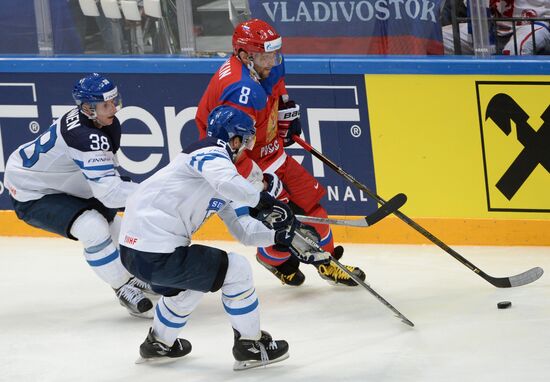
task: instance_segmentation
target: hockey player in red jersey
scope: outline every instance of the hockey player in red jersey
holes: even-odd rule
[[[237,165],[239,172],[253,183],[259,183],[280,200],[287,202],[296,213],[312,216],[327,217],[327,211],[319,204],[326,191],[299,163],[285,153],[284,148],[292,144],[292,136],[301,134],[299,115],[299,105],[289,100],[284,80],[285,71],[283,58],[281,54],[282,38],[268,23],[258,19],[251,19],[236,26],[232,39],[234,54],[219,69],[212,78],[199,104],[195,120],[199,129],[200,139],[206,136],[208,114],[218,105],[225,104],[233,106],[246,112],[255,119],[257,132],[255,147],[241,158]],[[278,251],[275,247],[258,248],[257,260],[285,284],[300,286],[306,278],[298,268],[299,264],[288,252]],[[348,275],[331,265],[321,265],[317,268],[321,277],[332,283],[351,286],[357,285]],[[332,233],[328,225],[314,225],[320,237],[320,245],[338,259],[344,254],[341,246],[334,247]],[[364,280],[366,275],[359,267],[347,266],[350,271]]]

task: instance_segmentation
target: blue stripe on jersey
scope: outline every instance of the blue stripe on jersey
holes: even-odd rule
[[[92,166],[86,167],[83,162],[75,159],[73,159],[76,164],[82,169],[87,170],[92,170],[96,171],[105,170],[114,169],[114,165],[112,164],[104,165]]]
[[[259,303],[257,298],[253,303],[248,306],[241,308],[232,308],[228,307],[224,302],[224,308],[228,314],[233,315],[243,315],[251,312],[255,310]]]
[[[175,323],[170,321],[162,315],[162,314],[158,305],[158,303],[155,310],[158,318],[161,323],[168,327],[173,328],[181,328],[185,326],[187,322],[179,323]]]
[[[103,258],[96,260],[87,260],[88,264],[93,267],[97,267],[105,265],[115,260],[119,257],[119,253],[116,249],[113,253]]]
[[[107,177],[116,176],[116,174],[114,173],[105,175],[100,177],[92,178],[91,178],[87,176],[83,173],[84,176],[87,180],[92,181],[98,181],[103,178]]]
[[[189,165],[194,166],[195,162],[197,162],[197,168],[199,172],[202,172],[202,169],[206,161],[213,160],[217,158],[221,158],[226,160],[230,160],[227,157],[221,154],[215,153],[209,153],[205,154],[197,154],[197,155],[192,157],[192,158]],[[202,156],[198,161],[197,157]]]
[[[239,217],[244,215],[248,215],[249,213],[249,207],[245,207],[247,206],[243,207],[240,207],[236,209],[235,210],[236,216]]]
[[[234,83],[226,87],[220,97],[220,102],[222,103],[228,101],[237,105],[240,105],[251,108],[257,111],[265,109],[267,105],[267,99],[266,90],[258,83],[253,80],[249,76],[248,69],[243,64],[243,71],[247,71],[248,77],[240,81]]]
[[[223,296],[230,299],[233,299],[244,294],[248,293],[250,295],[255,292],[255,287],[250,293],[250,289],[248,289],[242,292],[240,292],[236,294],[232,295],[228,295],[224,293],[222,293]]]
[[[163,299],[162,301],[164,306],[168,311],[168,312],[176,317],[181,318],[185,318],[189,316],[189,314],[183,316],[179,315],[174,312],[168,307],[167,306],[164,301]]]

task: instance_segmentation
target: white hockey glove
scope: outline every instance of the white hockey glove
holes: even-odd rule
[[[281,97],[278,113],[278,134],[283,140],[283,147],[291,146],[294,142],[292,138],[293,135],[301,135],[302,131],[300,119],[300,106],[291,100],[283,103],[284,98],[288,99],[288,95],[285,97]]]

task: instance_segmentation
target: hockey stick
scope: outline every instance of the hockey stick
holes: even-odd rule
[[[354,274],[343,265],[339,261],[333,257],[329,260],[339,269],[349,275],[351,279],[355,281],[357,284],[362,286],[370,293],[379,301],[390,310],[404,323],[414,328],[414,323],[407,318],[392,305],[366,283]],[[323,249],[314,241],[303,235],[297,229],[294,234],[300,237],[304,241],[310,245],[311,247],[320,252],[323,252]]]
[[[503,288],[515,287],[525,285],[533,282],[540,278],[544,271],[539,267],[535,267],[524,272],[510,277],[494,277],[489,275],[470,262],[443,242],[400,211],[395,211],[394,214],[407,224],[453,257],[475,273],[496,287]],[[340,167],[299,137],[295,135],[292,139],[318,159],[358,188],[364,191],[370,197],[375,200],[381,205],[387,202],[369,189]]]
[[[346,226],[357,227],[367,227],[373,225],[387,216],[393,213],[405,204],[407,198],[405,194],[399,193],[392,198],[373,213],[367,216],[357,219],[341,219],[325,218],[300,215],[295,215],[296,218],[302,222],[307,223],[329,224]]]

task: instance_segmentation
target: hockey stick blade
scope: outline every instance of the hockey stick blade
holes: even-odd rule
[[[304,223],[328,224],[345,226],[356,227],[366,227],[371,226],[394,212],[404,205],[407,199],[405,194],[400,193],[395,196],[377,210],[371,214],[362,218],[356,219],[344,219],[324,218],[311,216],[295,215],[298,220]]]
[[[534,282],[542,276],[543,271],[539,266],[514,276],[501,278],[496,278],[487,274],[478,268],[472,263],[406,215],[397,210],[393,213],[405,223],[450,255],[462,264],[491,284],[496,287],[503,288],[515,287],[525,285]],[[358,181],[351,175],[345,171],[328,158],[298,136],[293,136],[293,140],[330,168],[356,187],[363,191],[371,198],[372,198],[382,205],[386,203],[385,200]]]
[[[406,203],[407,199],[406,195],[402,193],[399,193],[385,203],[381,205],[381,207],[373,213],[367,216],[365,219],[369,226],[373,225],[382,219],[393,213],[394,213]]]

